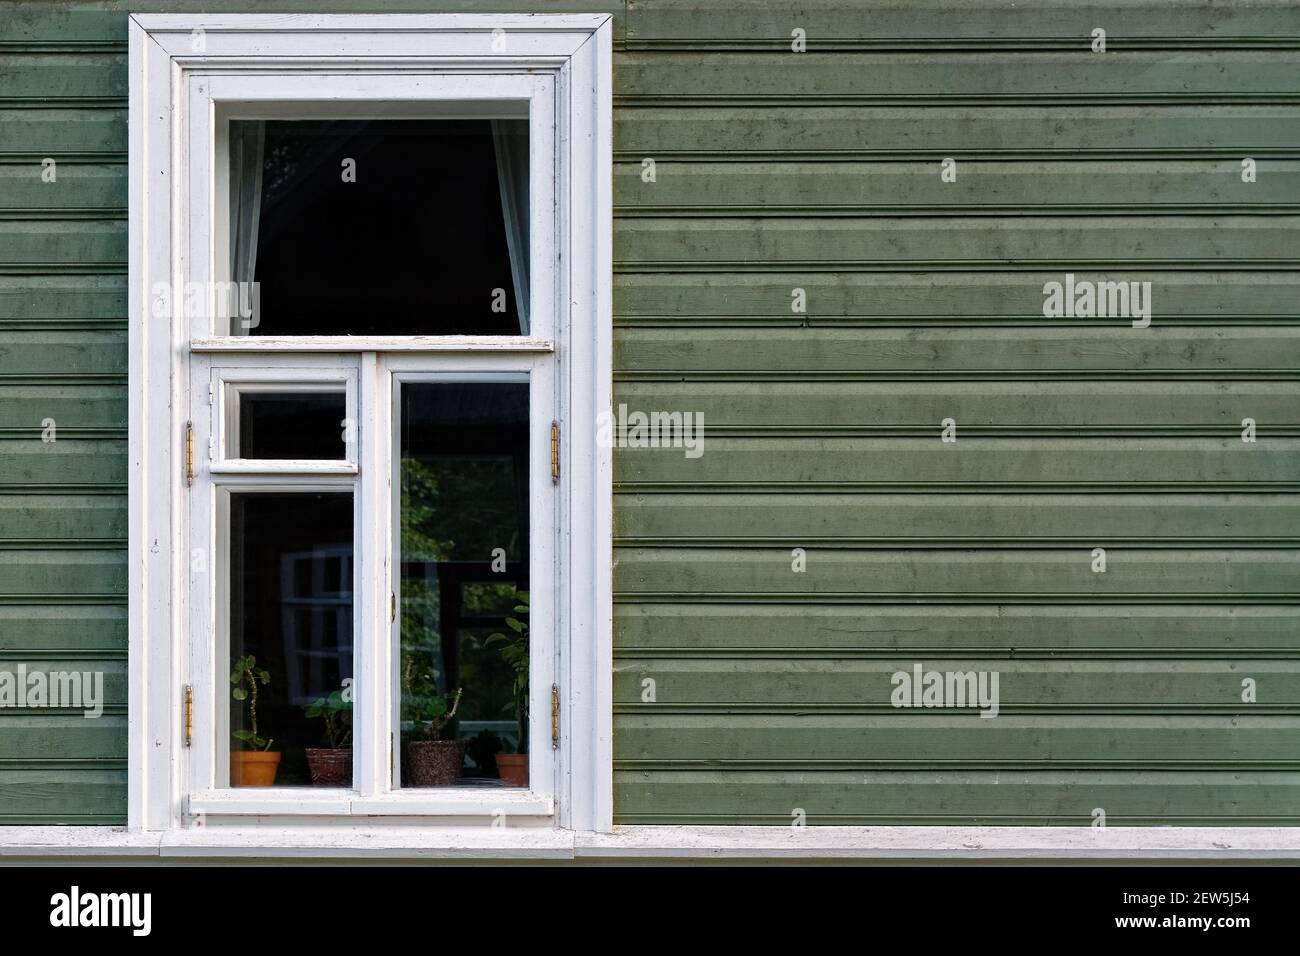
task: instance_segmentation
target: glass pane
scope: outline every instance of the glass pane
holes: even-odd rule
[[[447,334],[516,335],[527,331],[529,206],[527,120],[289,121],[232,121],[230,125],[230,282],[230,335]]]
[[[400,498],[401,566],[399,709],[402,743],[400,786],[409,787],[461,785],[527,786],[528,588],[529,584],[528,385],[523,383],[420,383],[401,386]]]
[[[230,680],[229,684],[230,780],[232,786],[352,786],[351,723],[351,681],[353,670],[353,502],[351,493],[231,493],[230,498]]]
[[[231,453],[235,458],[258,459],[338,460],[346,458],[346,397],[344,392],[324,392],[251,391],[241,389],[238,393],[237,439]]]

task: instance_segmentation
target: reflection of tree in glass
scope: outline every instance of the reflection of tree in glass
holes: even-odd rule
[[[475,628],[462,628],[459,634],[460,650],[458,682],[466,688],[466,695],[461,708],[461,719],[469,721],[485,720],[498,721],[511,712],[507,709],[514,697],[513,687],[514,673],[497,650],[485,647],[485,639],[495,628],[486,626]]]
[[[401,718],[407,721],[421,720],[430,700],[438,694],[438,662],[441,656],[440,637],[437,627],[440,605],[437,580],[404,573],[402,581],[402,612],[400,616],[401,668]],[[401,462],[400,501],[400,545],[403,564],[418,562],[433,563],[446,560],[454,546],[454,541],[440,539],[429,531],[435,524],[439,483],[425,463],[415,458],[403,458]]]
[[[521,517],[514,462],[508,457],[477,458],[448,457],[431,459],[403,458],[403,560],[422,558],[429,560],[490,561],[493,549],[504,548],[510,561],[521,560]]]
[[[500,647],[501,658],[514,670],[513,701],[505,708],[516,715],[519,730],[518,753],[527,753],[528,696],[530,669],[529,622],[529,592],[519,591],[515,597],[520,603],[514,606],[513,610],[519,617],[508,616],[505,620],[509,633],[493,633],[484,643],[485,647],[496,645]]]
[[[294,181],[297,175],[302,155],[310,150],[312,145],[309,141],[281,138],[272,140],[265,154],[263,168],[263,192],[266,204],[273,206],[289,183]]]
[[[455,545],[454,540],[441,540],[435,533],[439,496],[440,482],[428,464],[418,458],[404,457],[401,461],[400,511],[401,515],[401,553],[403,561],[423,560],[436,562],[449,560]]]
[[[451,563],[489,565],[494,548],[504,548],[512,571],[518,574],[525,549],[520,511],[526,504],[513,459],[509,457],[444,456],[433,458],[404,457],[401,462],[400,517],[402,573],[401,661],[402,720],[410,723],[423,718],[423,705],[436,695],[452,692],[454,688],[442,686],[442,635],[439,629],[441,606],[437,565]],[[460,644],[458,685],[466,689],[461,719],[496,719],[513,698],[510,668],[497,652],[483,650],[483,634],[467,627],[458,634]],[[476,581],[462,586],[463,614],[489,617],[507,614],[514,603],[517,577],[509,581]]]

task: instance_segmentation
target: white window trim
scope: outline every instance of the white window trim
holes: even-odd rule
[[[238,434],[240,410],[239,395],[245,392],[318,393],[342,393],[345,397],[345,418],[354,422],[358,419],[357,371],[350,365],[309,366],[280,364],[276,367],[238,365],[231,363],[212,368],[208,399],[214,410],[213,420],[214,432],[207,469],[212,475],[269,474],[310,470],[317,474],[326,473],[349,475],[357,473],[357,442],[345,442],[344,458],[331,460],[253,459],[234,454],[232,437]]]
[[[215,814],[224,831],[249,813],[265,819],[293,811],[293,795],[189,794],[182,769],[182,671],[188,639],[186,521],[183,438],[188,414],[190,353],[208,353],[214,366],[259,352],[388,352],[476,354],[528,364],[532,357],[557,352],[560,402],[566,417],[562,447],[561,550],[556,563],[565,568],[561,606],[561,764],[556,775],[556,817],[542,821],[573,831],[607,832],[612,829],[611,451],[597,444],[597,415],[610,407],[612,314],[611,18],[607,15],[135,15],[130,18],[129,599],[128,832],[192,833],[186,813]],[[359,91],[382,90],[391,78],[433,76],[473,98],[489,76],[550,83],[555,95],[555,146],[562,173],[555,185],[559,273],[553,295],[565,308],[537,312],[557,318],[528,337],[308,337],[292,340],[231,341],[181,317],[153,318],[150,291],[159,281],[176,288],[213,277],[204,217],[187,214],[197,193],[185,193],[192,163],[210,178],[213,157],[188,155],[193,131],[211,122],[211,111],[194,106],[219,83],[270,102],[322,75],[346,76]],[[442,817],[481,816],[483,798],[441,793],[345,796],[333,810],[340,815]],[[520,793],[506,800],[508,814],[551,813],[549,803]],[[362,379],[373,374],[374,355],[359,355]],[[239,838],[255,844],[264,839],[255,828]],[[197,195],[212,195],[207,178]]]

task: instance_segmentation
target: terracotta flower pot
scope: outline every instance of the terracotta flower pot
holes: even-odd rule
[[[420,787],[450,786],[457,783],[461,775],[465,750],[465,741],[436,741],[413,741],[406,744],[404,752],[404,773],[411,786]]]
[[[305,748],[312,784],[322,786],[351,786],[353,781],[352,748]]]
[[[232,751],[230,755],[230,782],[232,787],[273,787],[281,756],[280,752],[262,751]]]
[[[509,787],[518,787],[527,788],[529,784],[529,763],[527,754],[497,754],[496,763],[502,785]]]

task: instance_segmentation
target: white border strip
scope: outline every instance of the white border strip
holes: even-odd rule
[[[391,827],[350,824],[272,831],[232,826],[171,833],[141,833],[118,827],[0,826],[0,860],[33,858],[296,859],[368,859],[602,861],[829,863],[874,862],[1152,862],[1186,861],[1207,863],[1300,862],[1300,828],[1216,827],[806,827],[695,827],[653,826],[619,827],[609,834],[584,833],[545,827]]]

